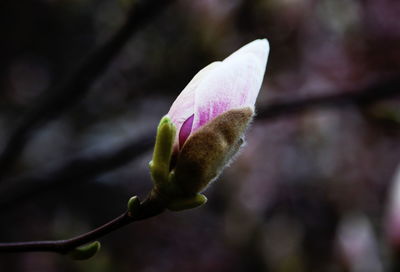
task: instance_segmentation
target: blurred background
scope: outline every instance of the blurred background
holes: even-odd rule
[[[51,253],[0,254],[0,271],[97,271],[194,271],[333,271],[365,272],[397,271],[396,253],[400,244],[387,231],[396,170],[400,162],[400,98],[395,96],[363,106],[350,103],[302,110],[291,114],[280,113],[272,117],[261,113],[271,105],[338,94],[352,94],[386,82],[400,74],[400,1],[390,0],[180,0],[144,16],[149,19],[132,32],[104,70],[76,95],[73,88],[59,89],[76,76],[76,72],[91,53],[111,39],[129,17],[129,10],[142,2],[153,2],[156,10],[158,1],[108,0],[6,0],[0,2],[0,150],[5,150],[17,133],[17,147],[0,174],[0,242],[64,239],[86,232],[114,218],[124,211],[130,195],[138,195],[143,199],[151,187],[147,164],[150,159],[157,124],[176,97],[198,70],[209,63],[224,58],[253,39],[268,38],[271,48],[266,74],[257,105],[260,112],[247,135],[247,144],[237,159],[205,193],[209,200],[206,206],[178,213],[167,212],[154,218],[127,226],[101,239],[102,249],[93,259],[79,262]],[[21,124],[31,123],[36,120],[27,132],[18,130]],[[388,85],[400,93],[400,86]],[[72,102],[63,106],[62,102],[70,98]]]

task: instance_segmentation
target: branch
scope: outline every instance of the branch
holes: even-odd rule
[[[275,103],[259,109],[257,115],[257,119],[270,119],[300,112],[306,110],[317,108],[326,107],[351,106],[353,105],[360,106],[365,106],[382,100],[400,95],[400,77],[397,76],[386,81],[384,81],[373,84],[362,90],[343,92],[337,94],[327,95],[301,99],[295,101],[289,102]]]
[[[109,222],[91,231],[73,238],[65,240],[45,241],[20,242],[12,243],[0,243],[0,253],[23,252],[31,252],[35,251],[48,252],[53,252],[63,254],[69,253],[76,248],[98,239],[122,227],[135,221],[143,220],[161,214],[165,209],[163,203],[150,195],[150,197],[133,209],[132,213],[127,211]]]
[[[37,107],[23,117],[22,121],[11,135],[5,148],[0,156],[0,179],[8,171],[18,158],[34,132],[40,127],[57,117],[66,110],[78,102],[89,90],[92,84],[106,69],[113,59],[121,50],[124,45],[130,38],[135,33],[144,25],[149,22],[169,4],[175,0],[142,0],[130,10],[127,21],[111,39],[92,53],[82,64],[77,70],[75,74],[62,86],[57,90],[49,90],[48,95]]]
[[[111,171],[129,162],[148,151],[154,144],[154,132],[150,133],[146,133],[140,137],[130,142],[112,150],[98,154],[83,155],[76,157],[49,171],[42,172],[41,174],[32,175],[6,181],[1,184],[0,191],[0,210],[7,209],[16,204],[28,200],[30,196],[35,196],[44,191],[49,189],[54,186],[59,186],[65,184],[72,185],[87,180],[92,179],[106,172]]]

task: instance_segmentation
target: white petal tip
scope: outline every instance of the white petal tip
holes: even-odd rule
[[[243,47],[243,48],[246,52],[250,52],[257,55],[257,56],[262,58],[263,59],[268,57],[270,49],[269,43],[267,39],[265,38],[263,39],[258,39],[253,41]]]
[[[258,39],[251,42],[245,45],[235,52],[229,56],[226,60],[238,55],[250,54],[256,56],[257,59],[264,63],[263,66],[265,66],[268,58],[270,48],[268,40],[265,38],[263,39]]]

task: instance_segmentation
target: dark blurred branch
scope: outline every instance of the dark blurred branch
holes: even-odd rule
[[[124,45],[131,37],[135,33],[144,25],[149,22],[169,4],[175,0],[143,0],[136,3],[129,13],[127,21],[111,39],[102,46],[95,50],[81,65],[67,82],[58,89],[54,90],[49,90],[40,104],[22,118],[22,121],[11,135],[7,144],[0,157],[0,180],[12,166],[18,158],[34,132],[39,127],[43,126],[51,120],[57,117],[66,110],[78,102],[88,91],[93,83],[107,68],[113,59],[120,51]]]
[[[324,107],[353,106],[351,105],[360,106],[366,106],[384,99],[400,95],[400,76],[384,81],[380,82],[371,85],[362,90],[358,90],[340,93],[309,98],[297,99],[297,101],[277,103],[258,109],[257,119],[262,119],[280,117],[284,115],[293,114],[301,111]]]
[[[152,198],[150,194],[150,197],[136,207],[132,213],[127,211],[118,217],[98,228],[76,237],[67,240],[45,241],[18,242],[14,243],[0,243],[0,253],[21,252],[28,252],[39,251],[52,252],[66,254],[70,252],[76,248],[95,240],[96,240],[132,222],[146,219],[161,214],[165,209],[164,204],[156,198]]]
[[[65,162],[61,165],[47,172],[15,179],[8,180],[0,185],[0,209],[8,209],[14,204],[29,199],[30,196],[36,195],[49,189],[54,186],[58,187],[65,184],[72,185],[84,181],[92,179],[99,175],[119,167],[133,160],[147,151],[152,147],[154,143],[153,134],[147,133],[136,139],[117,148],[98,154],[82,155],[71,159]]]

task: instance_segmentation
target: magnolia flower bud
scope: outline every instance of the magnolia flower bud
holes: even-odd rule
[[[254,105],[259,92],[264,75],[269,51],[269,45],[266,39],[251,42],[238,50],[221,62],[215,62],[202,69],[190,82],[174,102],[168,113],[161,121],[159,125],[153,159],[150,163],[150,168],[154,184],[154,192],[166,201],[170,209],[177,210],[194,207],[205,203],[206,198],[198,193],[204,190],[211,181],[215,180],[239,149],[243,142],[243,135],[254,114]]]

